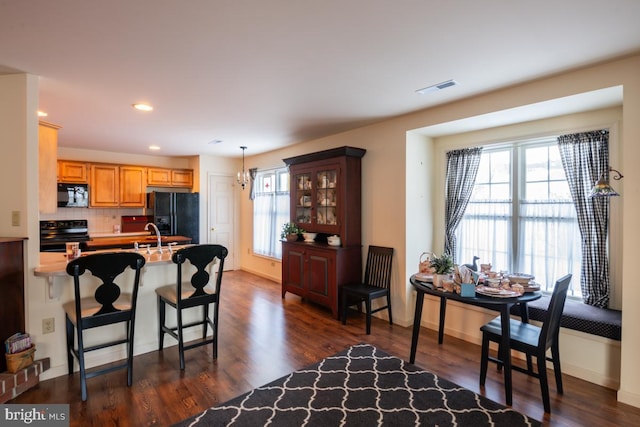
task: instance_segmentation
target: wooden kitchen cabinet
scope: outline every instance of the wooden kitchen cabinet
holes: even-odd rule
[[[55,213],[57,209],[57,187],[56,189],[58,132],[60,126],[41,121],[39,123],[39,154],[39,211],[42,213]]]
[[[90,184],[89,191],[91,207],[119,207],[119,167],[116,165],[100,164],[90,164]]]
[[[282,275],[282,298],[290,292],[329,308],[335,317],[339,319],[339,288],[344,284],[362,281],[361,208],[361,159],[366,152],[363,148],[343,147],[295,157],[283,160],[290,170],[290,220],[309,232],[319,233],[315,242],[283,242]],[[329,246],[326,238],[330,235],[340,235],[341,245],[337,247]]]
[[[65,183],[89,183],[88,163],[82,162],[63,160],[58,160],[58,182]]]
[[[178,187],[191,188],[193,185],[193,170],[187,169],[149,168],[147,170],[147,185],[159,187]]]
[[[89,191],[91,207],[145,207],[146,198],[145,168],[134,166],[103,164],[94,164],[90,164],[90,186]]]
[[[119,187],[120,191],[119,196],[119,207],[145,207],[146,201],[146,191],[145,168],[136,166],[127,166],[121,165],[119,168]]]
[[[172,186],[177,187],[182,187],[189,188],[193,187],[193,170],[187,169],[172,169],[171,174],[171,180]]]

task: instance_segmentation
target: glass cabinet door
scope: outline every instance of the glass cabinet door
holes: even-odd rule
[[[316,195],[315,199],[316,205],[316,223],[319,225],[325,225],[334,226],[338,224],[337,211],[337,201],[338,175],[336,169],[328,169],[326,170],[319,170],[315,172]]]
[[[308,225],[312,223],[313,202],[312,195],[313,188],[312,181],[312,173],[302,173],[295,175],[294,179],[291,184],[295,185],[294,201],[295,209],[295,221],[297,225],[305,229],[305,225]]]

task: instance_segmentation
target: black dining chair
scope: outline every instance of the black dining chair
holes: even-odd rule
[[[546,364],[547,360],[552,362],[555,375],[556,387],[559,394],[563,394],[562,378],[559,353],[559,332],[562,314],[568,289],[572,275],[570,274],[561,278],[556,282],[545,319],[541,327],[513,319],[510,320],[510,341],[511,349],[519,351],[525,354],[527,358],[527,369],[512,365],[512,369],[530,375],[539,379],[545,413],[550,413],[550,403]],[[480,378],[480,386],[484,385],[486,380],[488,361],[496,362],[501,370],[503,357],[511,357],[511,354],[503,355],[499,347],[497,359],[489,356],[489,341],[500,343],[502,338],[501,319],[497,317],[480,328],[482,332],[482,348]],[[532,356],[536,358],[537,372],[533,368],[531,361]],[[547,357],[547,350],[551,349],[551,357]]]
[[[67,273],[73,277],[74,287],[74,300],[63,304],[66,317],[66,331],[68,366],[69,375],[73,374],[73,357],[78,360],[79,365],[82,402],[87,400],[87,379],[121,369],[127,369],[127,385],[132,386],[133,370],[133,347],[137,298],[141,269],[145,263],[144,257],[138,253],[121,252],[86,255],[69,262],[66,268]],[[125,362],[103,368],[98,368],[87,371],[85,363],[85,353],[120,344],[126,344],[126,357]],[[124,322],[126,329],[126,337],[100,341],[98,333],[92,332],[92,339],[98,338],[99,343],[89,346],[85,346],[84,333],[90,329]],[[133,284],[123,293],[121,288],[115,281],[129,267],[134,271]],[[96,289],[94,285],[96,280],[80,280],[87,270],[102,282]],[[77,336],[77,348],[75,341]]]
[[[159,325],[159,349],[163,351],[164,341],[164,335],[168,334],[178,341],[179,361],[181,370],[185,369],[184,351],[209,344],[213,345],[213,358],[217,358],[219,302],[224,261],[229,252],[224,246],[213,244],[203,244],[189,247],[179,250],[173,254],[172,259],[177,266],[177,283],[156,288],[158,305]],[[202,339],[188,345],[184,344],[184,329],[200,325],[203,327]],[[195,307],[202,307],[202,318],[185,324],[183,320],[183,310]],[[176,326],[170,327],[166,325],[166,305],[173,307],[176,311]],[[187,260],[196,270],[187,281],[183,277],[183,267]],[[216,260],[218,264],[214,287],[208,286],[210,282],[210,273],[206,270],[212,270]],[[213,319],[209,316],[209,304],[214,304]],[[211,338],[207,339],[208,326],[211,326],[213,334]]]
[[[346,324],[347,315],[349,306],[357,305],[360,312],[361,310],[362,302],[365,302],[366,312],[366,334],[370,334],[371,330],[371,318],[372,314],[382,310],[388,309],[389,323],[393,325],[390,292],[392,261],[394,249],[392,248],[376,246],[369,246],[363,283],[355,283],[342,285],[340,289],[342,309],[342,325]],[[372,310],[372,302],[374,299],[386,297],[386,305],[377,308]]]

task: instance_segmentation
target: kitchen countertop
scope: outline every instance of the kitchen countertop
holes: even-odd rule
[[[155,234],[148,231],[140,231],[136,232],[122,232],[118,233],[110,232],[94,233],[90,233],[90,238],[93,239],[113,237],[120,237],[143,236],[150,236]]]
[[[67,264],[66,254],[58,252],[40,252],[40,265],[34,269],[34,275],[40,277],[67,276],[66,268]],[[146,265],[150,266],[164,264],[168,264],[172,263],[172,253],[180,249],[192,245],[183,245],[179,246],[173,246],[171,253],[167,247],[163,247],[163,251],[160,255],[155,248],[151,248],[149,255],[145,249],[141,249],[137,252],[145,257]],[[108,249],[89,252],[84,252],[83,255],[86,255],[99,253],[123,251],[128,252],[134,252],[134,249]]]
[[[92,239],[84,243],[88,250],[93,250],[113,248],[129,248],[133,247],[135,241],[141,244],[151,244],[154,248],[157,243],[157,236],[147,234],[139,235],[125,235],[117,235],[117,237],[102,237],[96,238],[92,236]],[[192,239],[184,236],[161,236],[161,241],[164,246],[169,243],[186,244],[191,243]]]

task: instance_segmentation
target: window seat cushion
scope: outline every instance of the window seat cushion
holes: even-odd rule
[[[567,299],[564,308],[561,323],[562,327],[600,336],[614,340],[621,341],[621,311],[610,309],[603,309],[588,305],[578,301]],[[544,321],[550,300],[550,296],[545,295],[541,298],[527,304],[529,311],[529,316],[530,320]],[[511,313],[520,316],[520,305],[516,305],[511,308]]]

